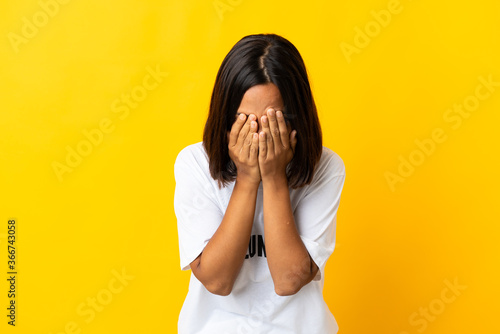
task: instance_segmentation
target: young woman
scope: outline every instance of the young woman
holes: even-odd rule
[[[187,146],[178,154],[174,169],[176,182],[174,208],[178,223],[181,270],[191,269],[189,291],[179,316],[178,333],[253,333],[299,333],[316,334],[337,333],[339,327],[323,299],[324,267],[334,249],[337,211],[345,178],[345,166],[339,155],[322,145],[322,134],[304,63],[298,51],[288,40],[275,34],[248,35],[237,43],[226,56],[217,74],[202,142]]]

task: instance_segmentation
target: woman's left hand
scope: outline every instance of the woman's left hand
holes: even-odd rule
[[[286,167],[293,157],[297,141],[296,134],[296,130],[291,131],[291,128],[287,126],[282,111],[276,111],[273,109],[267,109],[267,115],[261,117],[262,130],[259,135],[259,153],[258,158],[260,171],[263,182],[267,179],[278,177],[286,177]]]

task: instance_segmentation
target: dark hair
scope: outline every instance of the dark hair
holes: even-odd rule
[[[298,188],[310,183],[313,177],[315,167],[322,155],[322,133],[304,62],[295,46],[283,37],[273,34],[259,34],[244,37],[234,45],[223,61],[218,71],[211,99],[208,118],[204,128],[203,139],[203,144],[209,158],[209,167],[211,175],[218,183],[220,188],[236,178],[236,166],[229,156],[227,133],[231,128],[235,120],[237,110],[246,91],[256,85],[272,83],[278,87],[284,104],[284,113],[292,128],[297,131],[297,142],[294,155],[288,166],[286,171],[289,184],[292,188]]]

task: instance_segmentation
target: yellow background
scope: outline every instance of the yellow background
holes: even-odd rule
[[[46,9],[36,0],[7,0],[0,4],[0,240],[2,277],[0,285],[1,333],[175,333],[178,314],[187,291],[189,272],[180,271],[176,222],[173,207],[173,163],[180,149],[201,139],[215,76],[224,56],[241,37],[253,33],[273,32],[284,36],[297,46],[306,62],[324,133],[324,145],[338,153],[345,162],[347,175],[338,215],[337,246],[327,265],[324,297],[343,334],[498,333],[499,270],[499,176],[498,138],[500,86],[495,86],[470,115],[451,122],[445,119],[454,104],[473,103],[480,76],[500,83],[500,3],[494,0],[454,1],[318,1],[209,0],[205,1],[119,1],[75,0]],[[17,327],[7,326],[7,220],[16,218],[18,232]],[[139,94],[149,68],[168,72],[127,115],[111,107],[130,92]],[[54,162],[66,165],[67,147],[78,148],[89,154],[60,180],[53,169]],[[420,162],[411,175],[390,187],[386,173],[397,174],[401,157],[408,160],[411,155]],[[416,140],[427,141],[437,127],[447,136],[429,155],[419,155]],[[106,118],[112,123],[98,145],[85,147],[83,130],[97,129]],[[376,25],[374,13],[394,9],[387,26]],[[449,300],[453,295],[446,284],[456,280],[464,287],[450,302],[443,303],[442,291]],[[107,301],[90,321],[89,300]],[[132,278],[121,287],[113,277],[123,270]],[[440,313],[429,319],[417,314],[424,308]],[[357,52],[346,57],[341,45],[357,46]],[[371,28],[369,42],[356,35],[367,27]],[[489,92],[486,87],[479,87],[482,96]],[[35,21],[40,27],[26,28]]]

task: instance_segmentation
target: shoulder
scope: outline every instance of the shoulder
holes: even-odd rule
[[[322,154],[319,162],[315,170],[315,174],[322,174],[326,173],[332,176],[340,176],[345,175],[345,165],[343,159],[336,152],[331,149],[327,147],[323,146],[322,150]]]
[[[328,183],[332,182],[337,183],[339,180],[336,181],[335,178],[342,179],[342,183],[345,176],[345,165],[343,159],[336,152],[331,149],[327,147],[323,146],[322,150],[322,154],[319,161],[315,167],[312,182],[304,188],[309,189],[322,186]]]
[[[208,156],[203,146],[203,142],[199,142],[197,143],[191,144],[185,147],[178,153],[175,161],[175,165],[197,163],[197,164],[206,162],[208,165]]]
[[[209,163],[208,156],[203,146],[203,142],[199,142],[187,146],[182,149],[177,155],[174,165],[174,174],[185,174],[189,171],[190,172],[195,172],[198,174],[205,175],[209,173]]]

